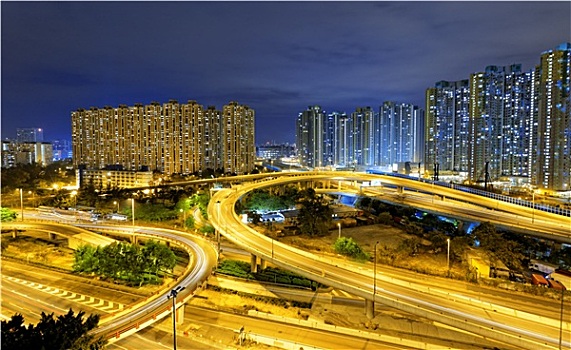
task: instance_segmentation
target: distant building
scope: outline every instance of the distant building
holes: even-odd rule
[[[51,164],[53,159],[52,144],[47,142],[25,142],[21,143],[13,141],[5,140],[2,143],[2,167],[12,167],[21,164],[37,164],[43,166]]]
[[[417,163],[423,161],[424,149],[424,117],[423,110],[411,104],[391,102],[387,101],[381,105],[379,114],[380,118],[379,124],[380,130],[380,152],[375,152],[381,156],[377,163],[382,166],[391,166],[394,164],[404,162],[412,162]]]
[[[470,79],[453,82],[440,81],[426,91],[426,136],[425,163],[429,173],[447,171],[463,173],[471,182],[494,181],[504,178],[516,179],[527,178],[526,183],[541,190],[562,191],[571,190],[571,97],[570,89],[571,43],[565,43],[541,54],[539,66],[524,72],[520,64],[505,66],[488,66],[484,71],[471,74]]]
[[[438,82],[426,91],[425,128],[425,154],[424,158],[425,168],[429,174],[433,174],[436,167],[445,172],[468,172],[468,147],[471,140],[469,130],[469,80],[461,80],[456,82],[442,81]]]
[[[310,167],[332,167],[336,168],[375,167],[383,165],[392,165],[393,160],[402,159],[409,161],[420,161],[424,150],[423,134],[424,130],[424,115],[422,110],[410,104],[399,104],[392,102],[386,102],[381,108],[379,114],[370,107],[358,107],[349,115],[339,112],[326,113],[320,106],[311,106],[305,111],[299,114],[296,123],[296,140],[299,160],[300,164]]]
[[[52,141],[53,153],[53,159],[54,161],[58,161],[68,159],[72,159],[72,154],[73,156],[71,142],[68,140],[61,139],[63,140],[56,140]]]
[[[537,135],[537,139],[532,140],[533,157],[531,167],[532,184],[540,188],[563,191],[570,190],[571,180],[571,83],[570,73],[571,61],[571,43],[563,43],[554,49],[546,51],[541,54],[540,63],[535,70],[536,77],[533,103],[536,103],[537,113],[533,114],[532,124],[534,128],[529,134]]]
[[[153,171],[134,171],[112,170],[87,170],[79,168],[76,172],[76,181],[79,188],[89,185],[93,185],[97,189],[105,191],[114,188],[119,188],[123,189],[127,188],[142,187],[153,185]]]
[[[220,111],[212,107],[205,109],[195,101],[189,101],[185,104],[179,104],[176,100],[172,100],[162,105],[155,101],[148,105],[137,104],[130,107],[126,106],[82,109],[72,112],[72,133],[73,163],[76,168],[83,166],[87,169],[99,170],[111,165],[120,165],[123,169],[134,171],[147,168],[151,171],[158,171],[167,174],[190,174],[209,169],[222,169],[227,173],[245,174],[254,169],[255,153],[255,110],[232,101]]]
[[[256,153],[257,157],[265,160],[270,159],[275,160],[286,157],[291,157],[295,155],[296,151],[295,146],[288,143],[283,144],[268,144],[258,145],[256,148]]]
[[[44,140],[43,133],[43,129],[41,128],[17,128],[17,135],[16,140],[18,143],[31,142],[35,143],[36,142],[43,142]]]

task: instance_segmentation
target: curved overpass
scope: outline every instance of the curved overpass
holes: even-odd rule
[[[242,195],[256,188],[274,186],[301,181],[336,181],[339,191],[343,191],[344,181],[353,182],[347,185],[354,190],[357,186],[361,192],[363,188],[358,184],[364,181],[380,180],[384,183],[413,190],[426,192],[431,190],[424,182],[366,174],[336,172],[328,173],[300,173],[292,176],[275,176],[271,179],[220,191],[212,198],[208,208],[209,217],[217,231],[221,233],[228,239],[253,254],[271,263],[327,285],[344,290],[373,302],[380,302],[389,306],[457,328],[523,348],[531,349],[544,348],[557,348],[559,340],[559,320],[548,319],[529,314],[519,315],[515,312],[490,310],[475,302],[459,302],[453,298],[444,297],[394,281],[385,280],[365,270],[358,271],[353,267],[345,266],[293,247],[282,244],[258,233],[242,223],[234,210],[235,204]],[[517,210],[525,216],[528,208],[512,208],[509,203],[503,203],[447,188],[435,188],[433,193],[464,202],[471,202],[480,206],[502,211]],[[567,335],[571,329],[569,323],[565,322],[563,326]],[[537,213],[538,217],[551,218],[547,213]],[[568,348],[571,344],[567,339],[563,344]],[[378,279],[380,288],[375,288]],[[546,230],[552,229],[546,225]]]
[[[217,260],[217,254],[211,243],[202,238],[195,236],[182,236],[180,231],[155,228],[136,227],[134,231],[132,227],[96,225],[77,225],[78,227],[59,224],[26,222],[3,225],[3,229],[17,229],[26,230],[31,229],[55,233],[69,237],[79,233],[88,233],[92,235],[97,235],[89,230],[112,233],[165,241],[183,249],[190,255],[191,259],[182,276],[156,294],[135,305],[125,309],[118,313],[102,317],[98,328],[94,330],[92,334],[104,336],[110,343],[134,333],[172,313],[172,302],[167,297],[171,290],[178,287],[186,287],[177,296],[176,309],[184,304],[198,292],[211,274]]]

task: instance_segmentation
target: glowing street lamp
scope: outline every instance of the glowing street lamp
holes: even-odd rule
[[[338,229],[338,239],[342,238],[341,237],[341,223],[337,223]]]
[[[374,306],[376,295],[376,278],[377,272],[376,274],[377,260],[377,246],[379,243],[379,241],[378,240],[375,244],[374,249],[374,273],[373,280],[374,278],[373,301],[373,308],[372,315],[374,318]]]
[[[20,199],[21,215],[21,221],[25,220],[24,219],[24,215],[23,202],[23,192],[21,187],[19,190]]]
[[[447,241],[447,272],[449,275],[450,271],[450,263],[449,265],[450,259],[450,238],[448,238]]]
[[[131,200],[132,206],[132,225],[134,228],[135,224],[135,205],[134,198],[129,199]]]
[[[117,213],[119,213],[119,208],[120,210],[119,206],[119,202],[118,201],[114,201],[113,204],[117,206]]]

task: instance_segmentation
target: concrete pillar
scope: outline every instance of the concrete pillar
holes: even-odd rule
[[[130,239],[132,244],[135,245],[138,243],[138,239],[136,235],[134,233],[131,237],[131,239]]]
[[[263,270],[267,267],[267,263],[266,260],[261,258],[260,261],[260,269]]]
[[[175,315],[176,321],[177,324],[181,324],[185,321],[184,320],[185,304],[182,305],[176,309]]]
[[[19,231],[15,228],[12,233],[12,238],[17,238],[18,232]]]
[[[365,312],[368,319],[373,319],[375,315],[374,312],[374,302],[370,300],[366,299],[365,302]]]
[[[55,240],[56,236],[55,233],[49,232],[48,233],[48,239],[51,240]]]
[[[251,272],[253,273],[257,273],[257,256],[253,254],[251,256]]]
[[[404,187],[402,186],[397,186],[397,193],[403,193],[404,191]]]

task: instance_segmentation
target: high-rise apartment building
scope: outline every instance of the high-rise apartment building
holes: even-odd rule
[[[470,79],[452,83],[440,82],[426,91],[426,150],[425,161],[429,170],[431,163],[441,171],[451,170],[466,173],[468,179],[474,182],[488,179],[493,181],[505,176],[527,178],[529,184],[539,189],[556,190],[571,190],[571,108],[570,85],[571,43],[565,43],[541,54],[540,64],[526,73],[519,64],[508,66],[489,66],[482,72],[471,74]]]
[[[378,164],[378,159],[380,143],[379,142],[380,138],[379,133],[379,121],[378,114],[374,112],[372,108],[367,106],[368,107],[359,107],[351,114],[351,118],[353,129],[352,133],[353,137],[353,161],[355,164],[367,166],[374,166]]]
[[[17,128],[17,135],[16,140],[18,143],[31,142],[43,142],[44,140],[43,133],[43,129],[41,128]]]
[[[319,105],[310,106],[304,111],[299,114],[296,120],[296,146],[298,150],[298,155],[300,164],[313,168],[318,167],[322,167],[328,165],[323,159],[324,151],[324,133],[326,114]]]
[[[240,105],[236,102],[231,102],[223,107],[221,128],[222,126],[222,163],[225,171],[233,173],[242,174],[249,172],[253,169],[256,155],[255,145],[254,120],[254,111],[246,106]]]
[[[529,160],[529,142],[530,102],[531,95],[530,84],[530,73],[523,72],[520,64],[515,64],[508,67],[488,66],[484,72],[472,74],[470,78],[470,125],[472,142],[469,142],[468,156],[469,179],[473,181],[483,181],[487,175],[491,179],[497,179],[503,176],[527,176],[527,164]]]
[[[535,97],[537,111],[534,115],[533,130],[537,136],[537,147],[533,148],[537,153],[534,155],[532,167],[532,183],[539,188],[558,190],[570,190],[571,182],[571,96],[570,91],[571,43],[564,43],[552,50],[545,51],[541,54],[540,63],[536,68]]]
[[[386,138],[391,140],[399,145],[393,147],[395,154],[394,158],[396,162],[420,161],[424,150],[423,133],[424,117],[422,111],[412,104],[386,104],[387,123],[393,122],[397,123],[384,126],[379,113],[375,112],[371,107],[359,107],[349,115],[339,112],[325,113],[320,106],[310,106],[306,111],[299,113],[296,124],[297,131],[296,139],[300,164],[310,167],[323,167],[327,166],[340,167],[373,167],[384,165],[383,160],[390,151],[388,145],[382,145],[383,129],[386,134]],[[392,106],[392,115],[388,106]]]
[[[117,109],[111,107],[82,109],[72,112],[72,134],[73,162],[76,167],[82,166],[88,169],[101,169],[111,166],[133,171],[140,170],[160,171],[167,174],[178,173],[193,173],[208,169],[222,169],[226,172],[241,174],[251,171],[254,167],[255,149],[254,111],[246,106],[233,102],[223,108],[224,112],[217,111],[214,107],[210,107],[205,111],[203,106],[192,100],[180,105],[175,99],[163,104],[153,102],[147,105],[137,104],[133,106],[120,105]]]
[[[462,80],[454,82],[442,81],[436,83],[434,87],[427,89],[426,94],[425,145],[425,168],[431,175],[437,166],[440,171],[463,172],[468,172],[468,148],[470,140],[469,119],[469,80]]]
[[[424,143],[424,118],[423,111],[416,106],[409,104],[388,101],[381,104],[379,113],[380,119],[379,125],[380,129],[380,152],[376,152],[381,156],[375,163],[385,166],[391,166],[396,163],[409,162],[419,163],[423,161]]]

